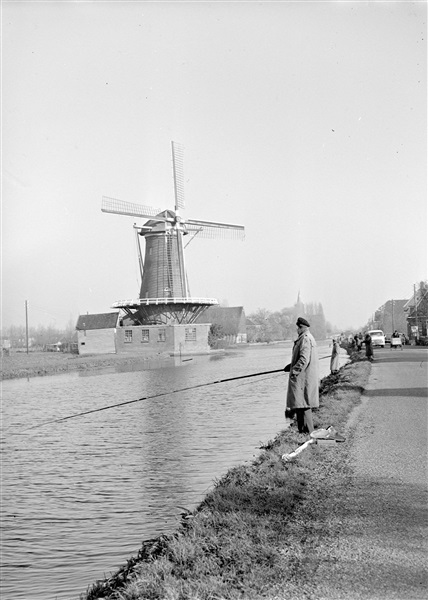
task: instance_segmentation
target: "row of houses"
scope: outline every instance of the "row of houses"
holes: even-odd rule
[[[414,290],[410,299],[395,299],[389,300],[379,307],[375,313],[372,320],[368,324],[368,329],[372,329],[377,328],[382,329],[385,333],[390,334],[395,330],[407,334],[408,338],[416,343],[426,344],[427,340],[428,318],[428,283],[423,281],[414,286]]]
[[[414,287],[414,292],[412,296],[407,302],[404,308],[406,315],[407,325],[407,329],[409,337],[415,339],[416,343],[428,345],[428,281],[423,281]]]
[[[245,315],[243,307],[229,307],[211,306],[191,324],[157,325],[131,325],[126,319],[122,320],[119,311],[79,316],[76,327],[77,337],[77,349],[80,354],[131,353],[140,352],[144,354],[160,354],[167,353],[173,355],[206,353],[210,351],[208,334],[211,324],[215,324],[221,332],[221,339],[225,345],[245,344],[256,326]],[[405,333],[416,343],[428,344],[428,282],[420,282],[414,289],[414,293],[410,299],[389,300],[377,310],[372,321],[368,323],[368,328],[379,328],[389,334],[396,330]],[[299,298],[297,306],[302,314],[304,307],[299,305]]]

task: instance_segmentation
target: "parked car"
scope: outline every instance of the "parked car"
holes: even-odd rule
[[[374,346],[386,347],[385,346],[385,336],[383,331],[381,330],[369,330],[367,333],[369,334],[372,340],[373,347]]]
[[[386,344],[390,344],[391,342],[391,334],[386,334],[385,337],[385,342]]]

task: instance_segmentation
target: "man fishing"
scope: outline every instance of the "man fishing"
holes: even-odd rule
[[[299,433],[311,433],[314,429],[312,414],[312,408],[317,408],[319,405],[319,368],[317,346],[314,338],[309,330],[310,325],[308,321],[302,317],[298,317],[296,324],[298,337],[294,344],[291,363],[284,368],[284,371],[290,372],[287,394],[285,414],[286,418],[293,418],[295,413],[296,416]]]

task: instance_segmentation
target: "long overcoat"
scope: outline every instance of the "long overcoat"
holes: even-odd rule
[[[339,370],[340,362],[340,348],[339,344],[336,339],[333,342],[333,347],[331,356],[330,367],[331,372],[334,372]]]
[[[316,343],[314,338],[310,332],[307,330],[300,334],[294,344],[287,393],[286,407],[290,409],[307,408],[315,408],[319,406],[319,368],[318,355]]]

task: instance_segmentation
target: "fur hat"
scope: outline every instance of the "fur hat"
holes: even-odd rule
[[[303,326],[310,327],[310,326],[309,322],[305,319],[301,317],[298,317],[296,324],[298,326]]]

